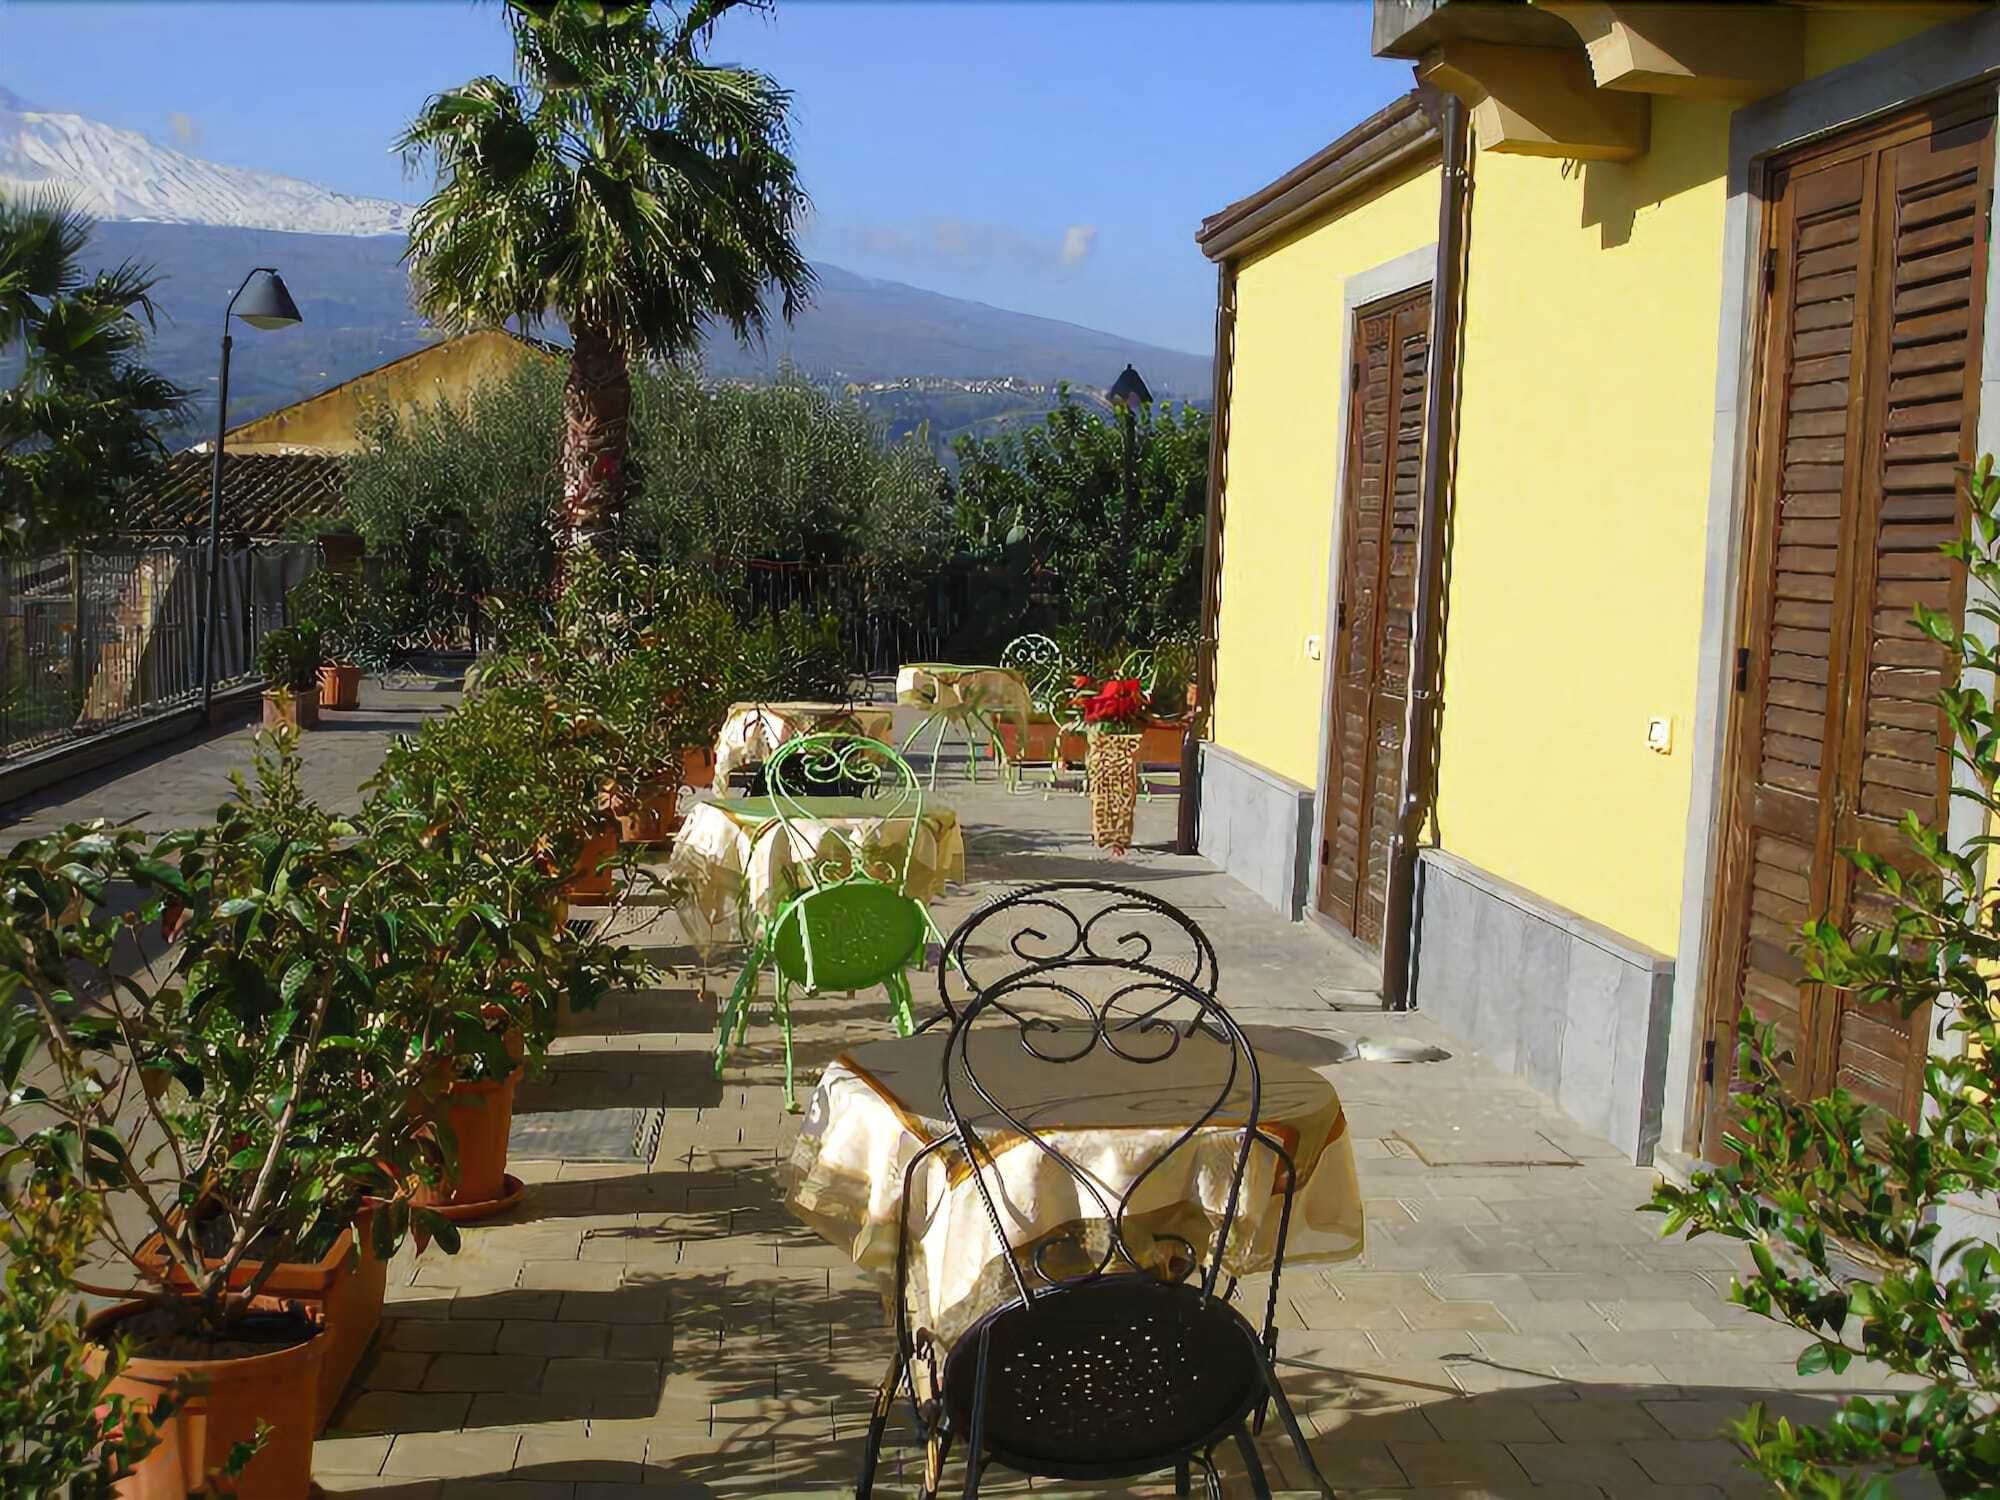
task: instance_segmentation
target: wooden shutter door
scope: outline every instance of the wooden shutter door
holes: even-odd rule
[[[1842,925],[1887,914],[1839,851],[1855,845],[1900,861],[1909,853],[1897,824],[1907,810],[1929,823],[1944,819],[1951,772],[1935,700],[1951,658],[1910,626],[1913,605],[1962,610],[1962,582],[1938,548],[1964,525],[1956,464],[1972,456],[1992,158],[1992,103],[1930,112],[1807,154],[1773,172],[1763,378],[1751,495],[1742,645],[1709,1003],[1712,1074],[1704,1115],[1703,1154],[1721,1154],[1737,1009],[1746,1002],[1795,1056],[1789,1083],[1809,1095],[1840,1087],[1914,1120],[1925,1048],[1925,1022],[1807,985],[1794,951],[1802,922],[1821,914]]]
[[[1335,640],[1335,682],[1330,729],[1319,891],[1319,908],[1337,924],[1371,947],[1380,943],[1390,843],[1401,776],[1428,357],[1430,292],[1426,287],[1356,313]]]

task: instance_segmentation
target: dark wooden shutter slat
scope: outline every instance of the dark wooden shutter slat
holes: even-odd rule
[[[1822,916],[1841,924],[1887,922],[1892,908],[1838,853],[1855,845],[1896,861],[1910,858],[1900,818],[1943,819],[1951,776],[1935,699],[1954,666],[1952,655],[1913,627],[1913,607],[1963,611],[1963,578],[1938,547],[1963,531],[1957,465],[1973,456],[1992,168],[1991,98],[1927,111],[1801,153],[1770,176],[1771,242],[1776,274],[1763,319],[1763,378],[1750,493],[1743,638],[1752,662],[1737,705],[1718,880],[1708,1020],[1718,1048],[1704,1115],[1703,1154],[1720,1156],[1732,1055],[1727,1036],[1741,1004],[1778,1027],[1794,1086],[1813,1094],[1838,1086],[1914,1120],[1926,1037],[1924,1022],[1807,985],[1795,951],[1801,922]]]

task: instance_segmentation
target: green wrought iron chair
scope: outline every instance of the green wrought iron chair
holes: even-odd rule
[[[774,817],[756,837],[789,840],[787,869],[794,886],[753,936],[745,967],[719,1016],[715,1067],[719,1077],[733,1046],[742,1044],[762,969],[768,964],[775,980],[771,1012],[783,1035],[785,1107],[796,1111],[792,1007],[794,996],[854,992],[880,985],[888,992],[892,1024],[900,1036],[912,1033],[915,1017],[908,973],[924,964],[926,943],[943,940],[922,902],[907,894],[909,872],[922,829],[923,787],[903,756],[880,742],[851,732],[803,736],[783,744],[764,766]],[[899,848],[882,846],[827,821],[831,809],[813,799],[838,794],[880,827],[907,819],[909,829]]]
[[[1155,650],[1140,646],[1128,652],[1121,662],[1118,673],[1119,677],[1136,679],[1147,702],[1152,702],[1158,684],[1158,669]],[[1156,765],[1149,771],[1148,765],[1142,761],[1138,773],[1138,784],[1141,797],[1149,802],[1153,798],[1152,776],[1160,774]],[[1179,769],[1177,764],[1173,770],[1177,779]]]
[[[1048,774],[1043,790],[1045,800],[1055,784],[1060,761],[1060,734],[1074,716],[1067,701],[1073,670],[1061,645],[1047,635],[1032,633],[1013,638],[1000,653],[1000,664],[1017,672],[1025,682],[1034,714],[1058,724],[1058,739],[1049,759],[1028,756],[1025,735],[1020,754],[1008,759],[1008,785],[1010,792],[1021,789],[1023,770],[1042,770]]]

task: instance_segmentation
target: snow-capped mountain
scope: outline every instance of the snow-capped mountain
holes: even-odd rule
[[[0,193],[23,194],[50,188],[61,190],[82,210],[101,220],[194,224],[353,236],[406,234],[412,207],[395,201],[342,194],[301,179],[207,161],[153,141],[142,134],[69,113],[39,110],[0,86]]]

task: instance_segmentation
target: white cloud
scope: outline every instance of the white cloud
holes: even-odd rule
[[[199,143],[202,133],[199,125],[188,113],[180,111],[170,111],[166,118],[168,126],[177,145],[184,148],[191,148]]]
[[[1064,266],[1077,266],[1087,260],[1093,252],[1099,229],[1094,225],[1070,225],[1065,229],[1058,258]]]
[[[875,258],[979,270],[1005,265],[1035,274],[1054,275],[1079,267],[1093,255],[1098,231],[1095,225],[1069,224],[1055,240],[1006,225],[949,217],[938,217],[907,223],[826,224],[825,230],[836,251],[846,250]]]

